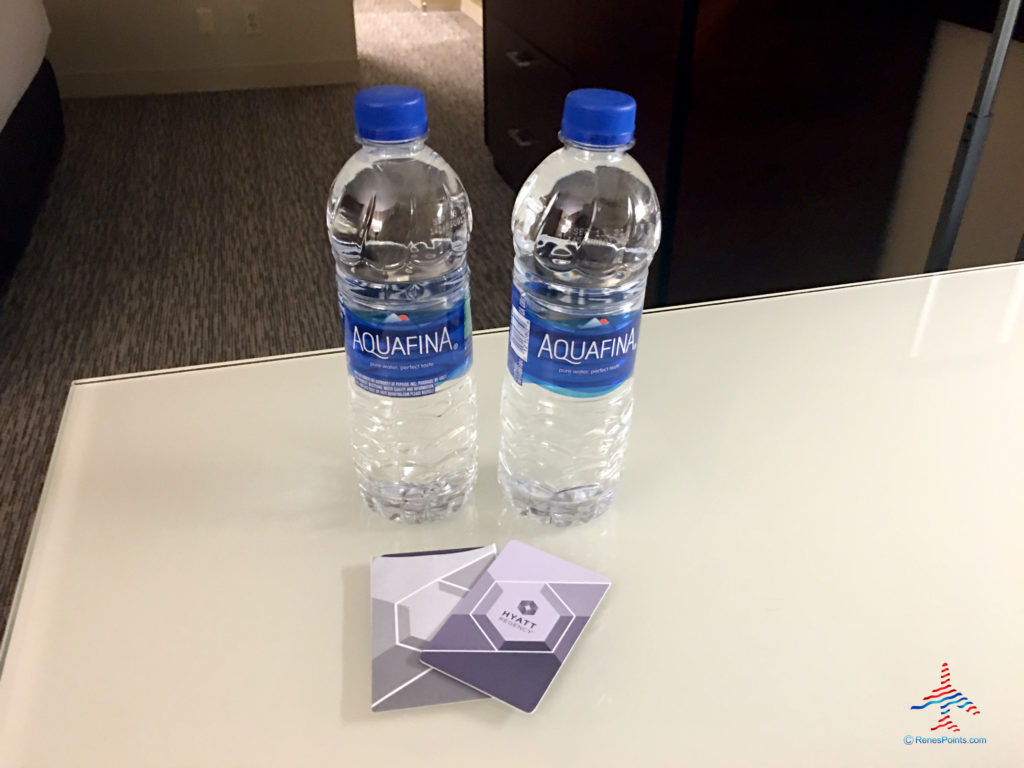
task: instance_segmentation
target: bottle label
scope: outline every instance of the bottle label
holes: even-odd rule
[[[525,382],[537,384],[553,392],[579,398],[602,396],[614,390],[631,376],[634,368],[641,314],[640,310],[617,315],[577,318],[569,322],[556,322],[541,318],[528,307],[518,288],[513,287],[509,339],[508,368],[515,381],[521,385]]]
[[[447,310],[433,311],[411,311],[407,313],[359,312],[342,305],[346,354],[349,371],[358,386],[374,394],[398,398],[417,397],[433,394],[447,382],[458,378],[467,372],[472,362],[472,346],[470,300],[468,290],[464,301]]]

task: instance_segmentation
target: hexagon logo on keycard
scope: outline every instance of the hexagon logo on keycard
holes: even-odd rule
[[[534,711],[608,590],[611,581],[594,572],[519,541],[511,540],[464,596],[421,653],[420,662],[524,712]]]
[[[495,582],[484,596],[471,615],[498,650],[527,650],[552,651],[573,618],[572,612],[545,582]]]

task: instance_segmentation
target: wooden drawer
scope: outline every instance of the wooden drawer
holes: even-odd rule
[[[485,68],[485,122],[486,140],[498,171],[511,186],[517,189],[540,161],[560,145],[557,137],[565,94],[573,88],[573,79],[569,72],[492,16],[485,20],[484,38]]]
[[[506,28],[530,42],[553,60],[573,72],[579,48],[586,48],[590,38],[598,26],[596,19],[608,11],[604,8],[595,14],[594,8],[583,0],[486,0],[485,15],[504,24]],[[627,8],[633,4],[626,3]]]

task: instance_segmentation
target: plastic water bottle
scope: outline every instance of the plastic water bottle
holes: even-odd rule
[[[560,526],[586,522],[607,510],[618,490],[633,405],[632,379],[648,268],[660,241],[660,210],[655,191],[640,165],[626,152],[633,144],[636,103],[629,95],[613,91],[586,88],[567,94],[560,135],[564,145],[541,163],[523,185],[514,205],[512,223],[515,256],[507,370],[502,393],[499,479],[508,502],[517,512]]]
[[[414,87],[386,86],[361,90],[354,99],[356,132],[361,148],[346,162],[333,183],[325,216],[336,268],[338,295],[343,317],[350,392],[353,455],[361,493],[370,507],[388,519],[419,523],[445,517],[461,506],[473,487],[477,473],[475,388],[471,374],[472,348],[467,250],[472,223],[470,206],[463,185],[447,162],[426,145],[427,123],[424,95]]]

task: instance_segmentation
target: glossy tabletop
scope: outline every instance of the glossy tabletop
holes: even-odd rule
[[[503,331],[477,335],[475,369],[479,387],[481,473],[471,508],[445,523],[406,528],[370,516],[357,496],[348,447],[344,356],[336,351],[80,382],[72,386],[41,501],[0,672],[0,767],[171,766],[532,765],[1019,766],[1024,747],[1024,267],[1010,266],[649,313],[642,325],[633,433],[620,500],[604,518],[581,528],[558,531],[503,513],[495,474],[498,398],[506,351]],[[519,538],[611,577],[612,589],[537,713],[527,717],[493,700],[388,713],[370,713],[369,559],[375,554],[505,542]],[[951,710],[960,732],[934,731],[939,707],[911,710],[939,687],[942,663],[981,713]],[[905,745],[905,738],[943,735],[986,743]]]

